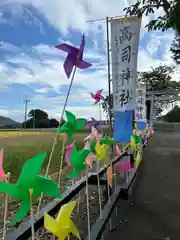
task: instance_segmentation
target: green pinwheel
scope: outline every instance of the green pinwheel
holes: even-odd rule
[[[93,139],[92,138],[90,145],[90,151],[94,154],[96,154],[96,150],[95,149],[96,145],[96,141]]]
[[[70,158],[71,165],[73,169],[72,172],[70,172],[67,176],[67,178],[72,179],[72,178],[77,176],[84,171],[85,171],[86,164],[85,161],[87,157],[90,153],[91,151],[88,149],[84,149],[78,152],[78,151],[75,145],[74,145],[73,149],[71,153]]]
[[[100,141],[102,144],[109,145],[116,144],[118,143],[109,137],[107,136],[105,137],[100,139]]]
[[[59,133],[63,132],[67,134],[69,140],[72,140],[73,138],[73,132],[74,134],[77,130],[78,131],[83,128],[86,123],[86,120],[84,119],[76,119],[76,117],[71,112],[67,111],[65,111],[66,117],[67,118],[67,122],[66,122],[61,126],[57,129],[57,133]]]
[[[142,144],[142,138],[139,134],[138,136],[137,133],[132,133],[132,137],[134,138],[136,144]]]
[[[30,209],[30,194],[29,190],[33,188],[33,194],[32,199],[35,200],[43,193],[44,194],[52,197],[61,198],[61,195],[58,187],[55,182],[48,178],[39,176],[37,175],[40,171],[42,165],[47,155],[47,153],[43,153],[33,157],[26,162],[23,167],[19,178],[16,184],[9,184],[5,182],[0,182],[0,192],[3,193],[7,194],[19,201],[21,201],[21,205],[18,211],[15,216],[11,222],[11,224],[15,224],[17,222],[22,220],[27,214]]]

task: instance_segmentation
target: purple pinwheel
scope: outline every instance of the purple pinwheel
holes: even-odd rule
[[[83,34],[80,46],[80,48],[77,48],[65,43],[64,44],[60,44],[56,46],[55,47],[68,53],[68,54],[64,63],[64,69],[67,76],[69,78],[72,72],[74,66],[80,68],[80,69],[84,69],[88,68],[93,65],[87,62],[82,59],[83,57],[84,48],[85,44],[85,37]]]
[[[102,128],[102,124],[99,124],[101,123],[92,117],[91,118],[92,120],[91,121],[87,121],[86,126],[91,129],[92,126],[98,130],[101,130]]]
[[[97,94],[90,93],[92,98],[95,100],[94,105],[100,102],[100,100],[103,100],[104,98],[102,95],[102,93],[103,89],[99,90],[95,93]]]

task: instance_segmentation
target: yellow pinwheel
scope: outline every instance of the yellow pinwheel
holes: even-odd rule
[[[132,136],[131,135],[130,147],[131,145],[131,150],[135,150],[136,148],[136,141],[134,137]]]
[[[76,205],[76,201],[72,201],[68,203],[63,205],[60,209],[60,210],[56,219],[52,218],[51,216],[46,213],[44,215],[44,225],[46,229],[61,240],[65,240],[71,233],[77,237],[79,239],[81,239],[80,236],[79,232],[76,227],[72,221],[70,217],[71,217],[72,212]]]
[[[138,167],[141,161],[140,151],[137,152],[136,161],[136,167]]]
[[[96,153],[96,156],[97,154],[96,160],[99,160],[97,161],[101,160],[106,157],[108,150],[108,145],[102,144],[102,146],[98,140],[96,143],[95,149]]]

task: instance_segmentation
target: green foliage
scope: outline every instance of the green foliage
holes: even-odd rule
[[[178,0],[169,1],[167,0],[138,0],[137,2],[129,7],[128,7],[123,10],[127,13],[125,14],[130,16],[135,15],[139,17],[143,16],[141,15],[145,15],[147,16],[154,13],[158,10],[161,9],[165,12],[163,16],[158,16],[157,19],[152,20],[145,26],[148,27],[148,30],[160,30],[164,31],[170,28],[177,29],[175,30],[180,29],[180,23],[179,19],[180,11],[180,1]]]
[[[175,69],[173,66],[159,65],[161,66],[159,66],[155,68],[151,68],[151,70],[146,72],[142,72],[138,74],[138,82],[141,83],[145,83],[148,91],[173,91],[180,90],[180,83],[175,81],[172,81],[172,76],[171,76]],[[157,111],[156,114],[159,115],[160,115],[163,110],[167,107],[169,103],[173,103],[175,101],[171,100],[167,100],[161,101],[163,100],[159,101],[156,101],[156,107]]]
[[[180,64],[180,32],[176,32],[176,34],[170,49],[173,55],[173,58],[176,63],[176,64]]]
[[[176,105],[173,109],[168,112],[164,117],[163,115],[163,120],[169,122],[180,122],[180,107]]]
[[[136,3],[129,7],[124,9],[126,13],[126,15],[131,15],[129,16],[135,15],[139,17],[143,15],[147,16],[154,13],[158,10],[161,9],[165,12],[163,16],[159,16],[155,19],[151,20],[146,26],[147,27],[149,31],[154,30],[160,30],[164,31],[171,28],[175,30],[176,31],[176,35],[172,45],[170,49],[173,55],[172,57],[177,64],[180,64],[180,22],[179,18],[180,14],[180,1],[178,0],[138,0]]]
[[[57,128],[59,126],[59,122],[55,119],[54,118],[50,119],[49,120],[48,115],[45,111],[38,109],[32,109],[28,114],[28,116],[31,118],[26,121],[26,124],[23,122],[22,126],[24,127],[25,124],[26,128]],[[64,122],[64,120],[63,120],[61,124],[65,123]]]
[[[28,117],[38,120],[48,119],[48,114],[44,111],[40,109],[33,109],[29,111],[28,116]]]
[[[101,103],[103,110],[106,115],[106,117],[109,121],[109,109],[112,114],[113,102],[113,93],[112,95],[111,93],[110,98],[109,100],[109,96],[107,96],[103,99]],[[112,121],[113,119],[113,113],[112,115]],[[109,106],[109,102],[110,104],[110,109]]]
[[[167,91],[167,90],[171,91],[180,90],[180,83],[175,81],[172,81],[172,77],[171,76],[175,69],[173,66],[159,65],[161,66],[155,67],[157,68],[152,68],[148,71],[144,72],[139,72],[138,75],[137,82],[142,84],[146,84],[147,90],[148,91]],[[165,100],[167,101],[158,101],[156,102],[157,110],[157,115],[158,115],[166,108],[169,103],[174,102],[172,101],[173,100],[169,101]],[[107,97],[102,101],[102,105],[103,111],[107,114],[108,114],[109,102],[109,96],[105,96]],[[113,96],[111,93],[111,101],[110,99],[111,105],[111,110],[113,107]]]

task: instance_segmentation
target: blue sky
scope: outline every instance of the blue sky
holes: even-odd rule
[[[88,0],[53,0],[49,1],[45,0],[1,0],[0,7],[0,30],[1,34],[0,43],[0,115],[7,116],[12,118],[18,121],[22,121],[24,116],[24,109],[23,100],[27,99],[31,100],[28,106],[29,110],[33,108],[40,108],[48,112],[50,116],[58,119],[64,102],[69,82],[63,70],[63,62],[66,55],[53,47],[58,43],[65,42],[78,46],[83,32],[86,37],[85,59],[93,64],[91,69],[82,71],[78,70],[68,103],[68,109],[80,117],[90,118],[92,116],[98,118],[98,107],[92,106],[92,102],[89,93],[94,92],[103,87],[105,96],[107,93],[107,70],[106,41],[105,24],[103,21],[94,23],[86,23],[87,20],[109,16],[116,16],[122,14],[122,9],[129,3],[133,3],[133,0],[129,1],[124,1],[114,0],[114,4],[107,0],[91,1],[91,5]],[[157,32],[148,33],[144,26],[149,19],[143,18],[138,57],[138,70],[143,71],[161,64],[173,63],[168,50],[174,34],[170,31],[165,33]],[[178,70],[174,77],[178,78]]]

